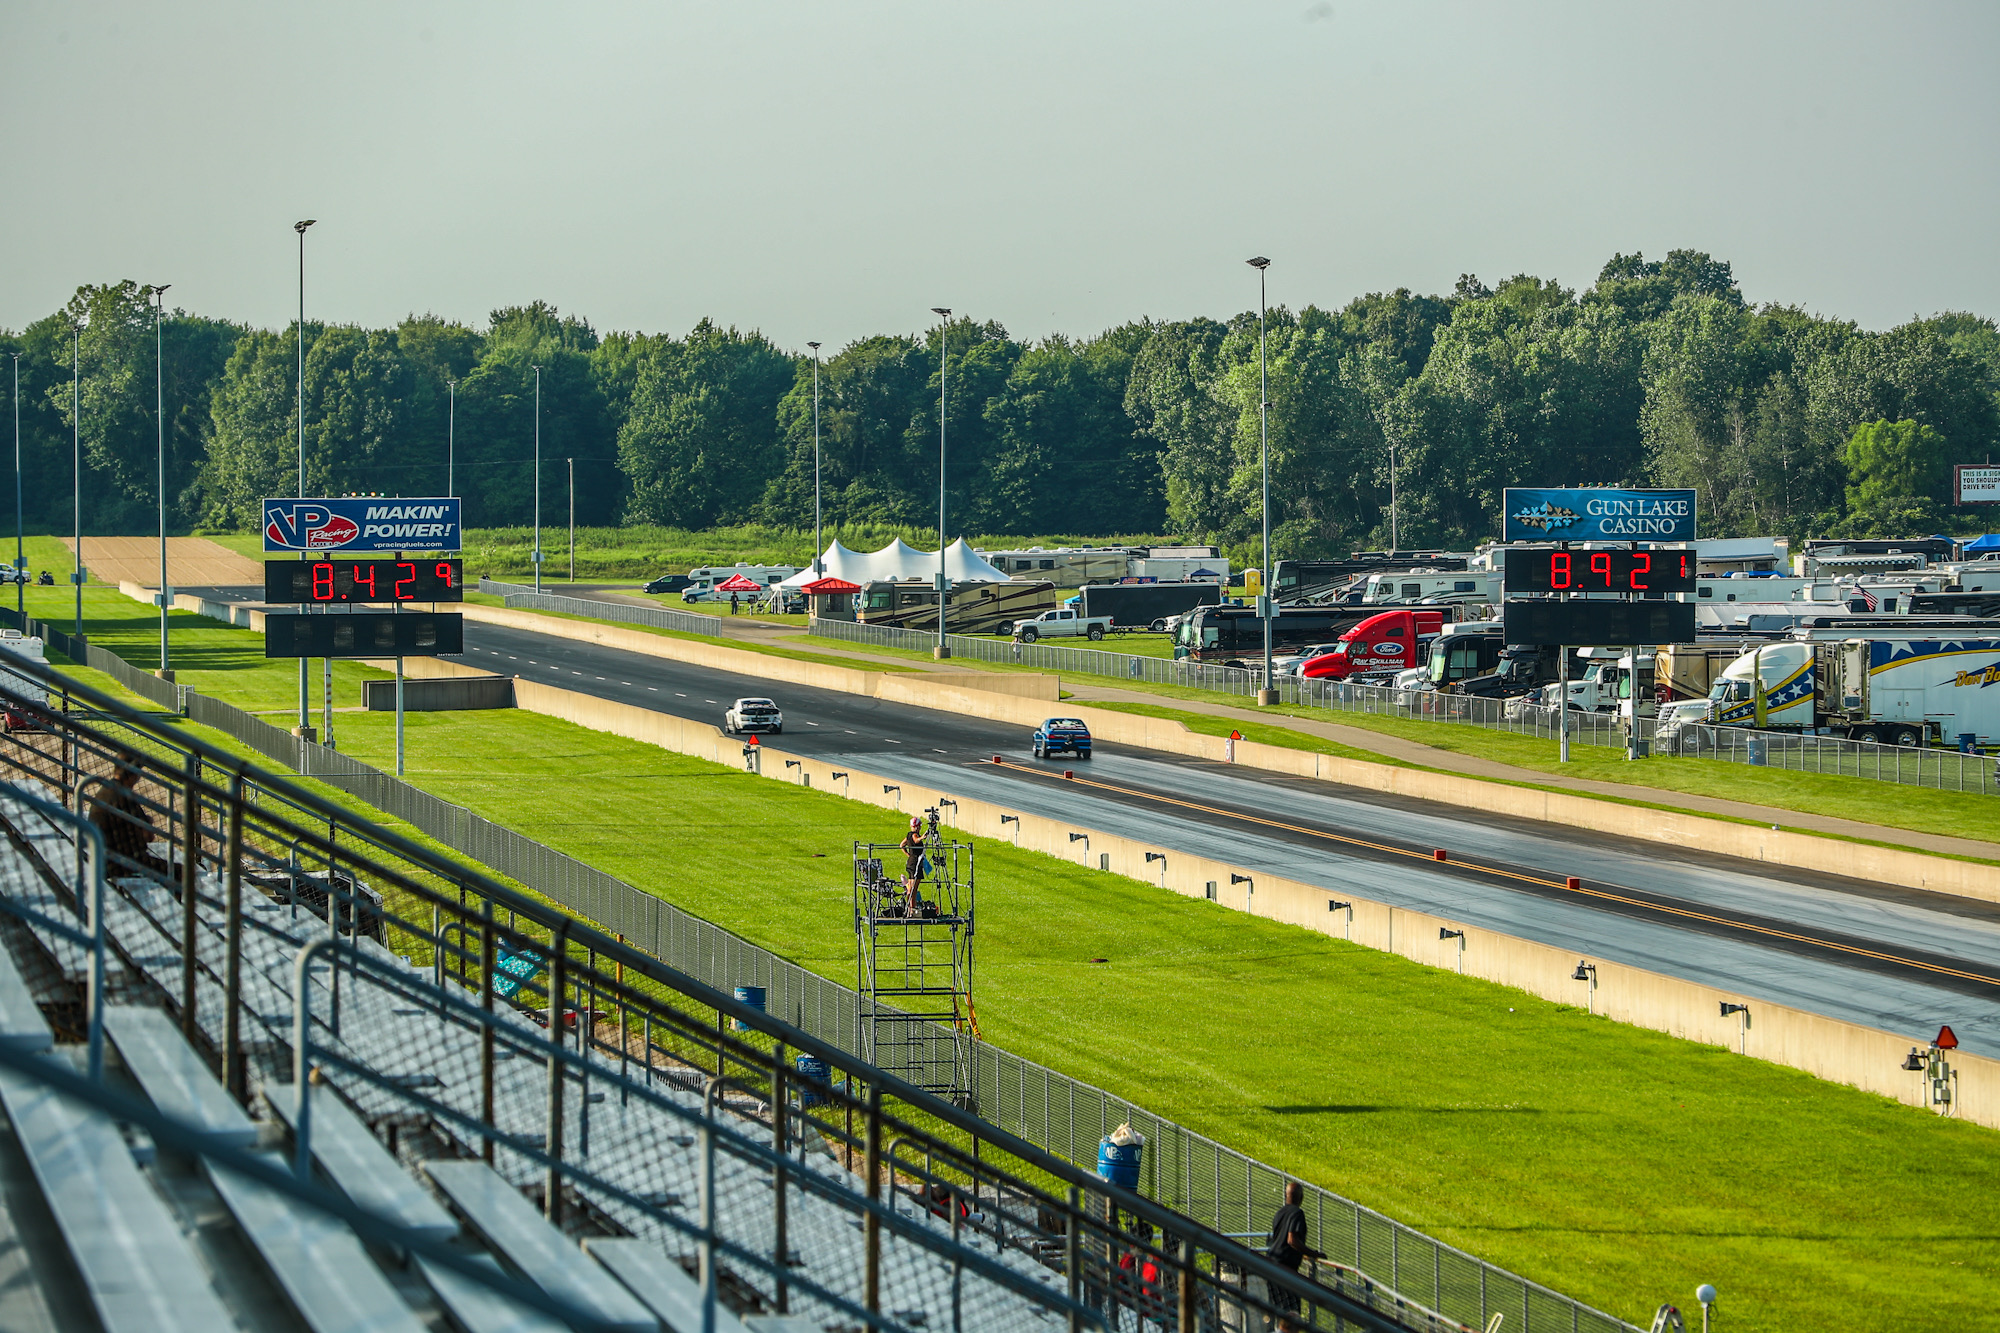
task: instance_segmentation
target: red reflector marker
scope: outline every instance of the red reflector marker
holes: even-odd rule
[[[1434,860],[1438,862],[1444,862],[1448,860],[1448,854],[1446,850],[1442,849],[1434,849],[1433,854]]]
[[[1001,764],[1003,761],[1002,756],[994,755],[991,760],[992,763],[997,764]]]
[[[1065,779],[1073,779],[1074,775],[1074,771],[1065,769],[1062,775]]]
[[[756,746],[760,743],[758,738],[754,733],[747,738],[746,744],[752,746]]]
[[[1580,890],[1581,886],[1581,880],[1577,877],[1568,877],[1565,883],[1565,887],[1569,890],[1573,891]]]

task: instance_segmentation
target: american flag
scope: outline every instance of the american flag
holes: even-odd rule
[[[1878,610],[1878,600],[1875,594],[1865,587],[1857,583],[1853,589],[1863,603],[1867,611],[1872,612]]]

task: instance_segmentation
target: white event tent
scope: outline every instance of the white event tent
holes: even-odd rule
[[[820,560],[820,573],[809,566],[777,585],[784,588],[797,588],[826,575],[861,585],[871,581],[919,580],[929,582],[938,570],[938,554],[916,549],[899,538],[875,553],[854,552],[837,540],[830,544]],[[1008,576],[973,550],[962,537],[945,549],[945,571],[952,582],[1007,582]]]

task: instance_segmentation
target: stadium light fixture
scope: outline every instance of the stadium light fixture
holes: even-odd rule
[[[936,307],[931,310],[940,317],[940,451],[938,587],[938,625],[935,657],[941,660],[949,657],[946,635],[946,607],[948,587],[945,552],[946,544],[946,411],[947,337],[951,308]]]
[[[1245,261],[1259,272],[1260,304],[1259,308],[1260,442],[1262,481],[1262,568],[1258,608],[1263,627],[1263,684],[1258,700],[1259,706],[1270,706],[1276,703],[1273,666],[1273,636],[1271,590],[1272,579],[1268,429],[1268,387],[1266,357],[1266,271],[1271,261],[1260,255]]]

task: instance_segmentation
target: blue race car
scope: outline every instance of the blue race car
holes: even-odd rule
[[[1087,727],[1081,720],[1073,718],[1049,718],[1034,731],[1032,741],[1033,754],[1038,759],[1051,756],[1059,752],[1067,751],[1082,759],[1090,759],[1092,752],[1092,739]]]

